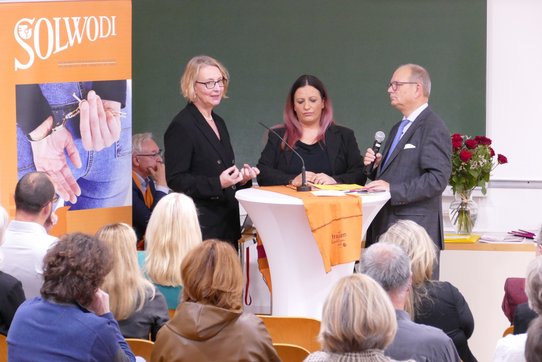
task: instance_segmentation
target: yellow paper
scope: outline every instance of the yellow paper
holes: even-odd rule
[[[475,243],[480,239],[480,235],[471,235],[451,234],[446,234],[444,235],[445,243]]]
[[[356,184],[344,184],[324,185],[319,185],[313,184],[312,187],[322,190],[346,191],[355,190],[356,190],[364,188],[363,186]]]

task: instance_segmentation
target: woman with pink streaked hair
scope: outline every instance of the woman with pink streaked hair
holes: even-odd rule
[[[283,140],[271,131],[268,135],[268,139],[257,166],[261,173],[257,178],[259,185],[263,186],[291,184],[295,186],[300,186],[302,182],[301,171],[303,158],[306,169],[306,179],[309,184],[327,184],[348,183],[364,184],[366,179],[362,172],[363,167],[362,160],[354,133],[351,129],[337,125],[334,120],[332,102],[323,83],[316,77],[312,75],[302,75],[293,84],[287,98],[283,115],[284,121],[282,125],[274,127]],[[291,149],[295,149],[301,157],[295,156]]]

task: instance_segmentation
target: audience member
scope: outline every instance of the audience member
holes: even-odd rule
[[[5,237],[5,242],[1,249],[4,255],[4,263],[2,267],[2,271],[11,275],[21,281],[26,298],[30,299],[40,295],[40,289],[43,283],[42,274],[43,258],[50,247],[54,244],[57,239],[47,234],[48,228],[55,223],[54,205],[56,197],[54,186],[49,176],[42,172],[32,172],[25,175],[18,181],[15,191],[15,202],[16,210],[15,217],[8,226]]]
[[[496,362],[505,362],[524,361],[525,349],[528,332],[521,334],[510,334],[500,339],[497,343],[493,361]],[[542,256],[537,256],[534,260],[530,262],[527,268],[527,273],[525,289],[528,299],[529,306],[536,312],[539,317],[542,315]]]
[[[412,279],[410,261],[405,251],[397,245],[379,242],[364,250],[360,263],[360,271],[370,276],[378,282],[388,294],[395,309],[398,326],[397,333],[391,345],[385,350],[385,354],[396,359],[413,359],[417,361],[450,361],[459,362],[460,358],[452,341],[443,331],[435,327],[414,323],[404,309],[409,297]]]
[[[526,342],[525,349],[525,358],[526,362],[542,362],[542,317],[537,317],[531,324],[528,329]]]
[[[9,274],[0,271],[0,334],[7,335],[10,326],[14,315],[19,306],[25,299],[25,297],[21,282]],[[9,218],[5,209],[0,205],[0,246],[3,244],[5,232],[9,222]],[[3,257],[1,250],[0,251],[0,270],[2,265]]]
[[[261,319],[242,310],[243,279],[241,266],[234,248],[227,243],[216,240],[207,240],[189,252],[182,263],[181,273],[185,284],[182,295],[182,302],[179,306],[175,315],[159,332],[151,357],[152,362],[165,361],[169,362],[192,361],[204,362],[209,361],[262,361],[271,362],[280,360],[273,347],[271,339]]]
[[[236,248],[241,234],[239,215],[239,206],[235,194],[238,189],[250,187],[259,170],[245,163],[241,169],[237,167],[234,153],[226,123],[214,110],[226,96],[230,80],[228,70],[214,58],[201,54],[189,60],[180,81],[180,86],[183,97],[187,100],[187,105],[173,118],[164,135],[166,173],[168,185],[175,191],[184,193],[192,198],[197,206],[200,224],[204,239],[215,238],[228,241]]]
[[[41,296],[24,302],[17,311],[8,335],[9,360],[18,362],[35,361],[135,361],[135,357],[121,334],[117,323],[109,309],[109,295],[99,288],[112,267],[112,258],[108,247],[100,240],[84,234],[75,233],[63,236],[47,253],[44,259],[43,285],[41,289]]]
[[[287,97],[283,113],[284,123],[277,127],[277,133],[281,135],[285,142],[272,133],[268,133],[268,139],[257,166],[261,172],[257,177],[259,185],[284,185],[291,184],[295,186],[300,186],[302,182],[301,176],[302,160],[294,155],[289,146],[295,149],[302,156],[306,169],[306,181],[315,184],[334,184],[338,183],[357,184],[365,184],[366,178],[362,172],[363,168],[362,160],[357,142],[353,130],[335,124],[331,100],[323,83],[316,77],[312,75],[301,75],[293,84]]]
[[[180,193],[170,193],[159,201],[152,214],[146,231],[146,251],[138,253],[139,264],[148,278],[155,284],[166,299],[169,309],[175,309],[179,302],[183,281],[180,271],[182,262],[186,254],[193,248],[201,243],[202,237],[195,204],[190,197]]]
[[[138,266],[137,254],[135,246],[136,236],[134,230],[127,224],[120,223],[103,226],[95,235],[110,247],[113,259],[113,268],[105,278],[102,288],[109,296],[111,310],[118,322],[123,336],[127,338],[135,338],[148,339],[150,334],[152,340],[155,340],[157,332],[169,319],[168,307],[164,297],[151,282],[146,279]]]
[[[138,242],[138,249],[143,250],[143,238],[152,212],[159,200],[170,192],[170,190],[167,185],[165,174],[165,168],[162,157],[161,151],[156,143],[153,139],[151,133],[140,133],[132,136],[132,219]]]
[[[526,302],[524,303],[518,304],[515,306],[513,316],[514,334],[521,334],[526,333],[529,326],[530,322],[538,316],[538,314],[530,308],[528,303]],[[542,253],[542,231],[541,229],[535,241],[536,245],[536,251],[535,249],[536,256],[540,256]],[[508,291],[505,284],[505,297],[503,301],[504,306],[504,302],[507,298],[506,292]],[[521,288],[517,293],[518,294],[522,292]],[[508,278],[511,279],[516,279],[514,278]],[[524,286],[524,282],[522,285]],[[524,295],[524,289],[523,292]]]
[[[405,308],[410,314],[416,323],[433,326],[442,330],[451,338],[463,362],[475,362],[476,360],[469,348],[467,340],[472,335],[474,328],[474,318],[466,301],[460,291],[450,283],[431,280],[433,267],[436,262],[436,246],[424,228],[410,220],[399,220],[389,228],[387,232],[381,235],[379,241],[398,245],[403,248],[410,257],[412,273],[412,287],[409,300]]]
[[[343,278],[338,281],[327,298],[323,307],[322,320],[319,338],[323,351],[313,353],[304,360],[308,362],[320,362],[333,361],[356,362],[369,361],[373,362],[382,361],[395,361],[384,355],[383,351],[394,339],[397,328],[397,324],[394,309],[386,293],[378,283],[368,276],[361,274],[355,274]]]

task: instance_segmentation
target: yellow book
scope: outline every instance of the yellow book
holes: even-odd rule
[[[472,235],[465,235],[449,233],[450,234],[444,234],[445,243],[475,243],[480,239],[480,235],[470,234]]]

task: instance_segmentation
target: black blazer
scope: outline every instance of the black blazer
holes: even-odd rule
[[[398,220],[403,219],[412,220],[424,227],[432,239],[439,248],[443,248],[442,193],[446,187],[451,173],[451,153],[452,149],[450,133],[443,120],[427,106],[410,126],[397,145],[385,167],[379,166],[369,178],[374,179],[382,179],[390,184],[391,198],[379,212],[369,227],[366,239],[366,247],[378,241],[379,236]],[[399,122],[392,128],[389,138],[382,152],[382,159],[385,160],[392,141],[398,130]]]
[[[17,279],[10,275],[0,271],[0,334],[7,335],[10,326],[16,311],[21,303],[25,302],[25,297],[21,282]]]
[[[335,125],[331,125],[326,131],[322,145],[325,149],[333,172],[330,176],[334,178],[338,183],[343,183],[350,184],[352,183],[364,185],[366,178],[363,173],[363,167],[362,158],[353,131],[345,127]],[[257,176],[258,184],[262,186],[283,185],[287,184],[300,173],[288,174],[286,172],[294,154],[289,148],[281,149],[281,140],[274,134],[269,131],[267,144],[263,150],[257,166],[261,173]],[[285,127],[275,129],[282,137],[285,132]]]
[[[452,340],[463,362],[476,362],[476,359],[470,350],[467,341],[472,335],[474,328],[474,319],[468,304],[459,290],[449,282],[444,282],[434,281],[426,284],[428,293],[428,297],[423,299],[420,306],[418,306],[414,322],[421,324],[429,325],[443,330]]]
[[[174,117],[164,135],[166,177],[168,186],[176,192],[184,193],[193,199],[198,210],[198,215],[203,239],[216,238],[229,241],[235,245],[240,237],[240,223],[238,202],[235,198],[235,192],[240,186],[234,185],[226,189],[222,189],[219,178],[220,174],[225,170],[235,164],[235,158],[228,131],[223,119],[213,112],[212,115],[220,135],[220,141],[195,105],[190,103]],[[240,188],[252,186],[250,181]]]
[[[528,303],[523,303],[516,306],[513,322],[514,328],[514,334],[520,334],[527,333],[528,328],[531,321],[538,317],[535,311],[534,311],[529,307]]]
[[[156,190],[154,183],[151,179],[147,186],[151,188],[151,192],[153,196],[153,204],[151,208],[147,207],[144,201],[144,196],[133,180],[132,181],[132,215],[133,227],[137,236],[137,240],[142,240],[146,230],[152,212],[158,202],[167,194],[163,192]]]

